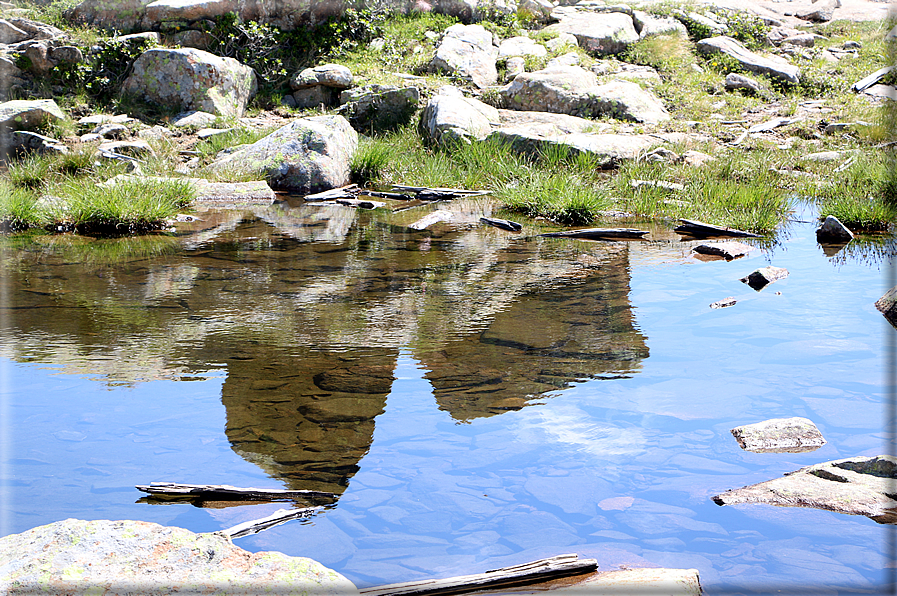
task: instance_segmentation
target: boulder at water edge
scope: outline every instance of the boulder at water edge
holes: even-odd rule
[[[846,243],[855,238],[853,234],[836,216],[828,215],[825,219],[820,227],[816,231],[817,241],[821,243],[830,243],[837,244]]]
[[[236,546],[223,534],[196,534],[185,529],[138,521],[81,520],[69,519],[0,538],[0,559],[3,563],[0,579],[0,591],[5,594],[134,594],[149,595],[179,593],[258,594],[305,594],[341,596],[358,594],[356,587],[343,576],[308,558],[288,556],[277,552],[250,553]]]
[[[145,52],[135,61],[132,72],[123,85],[123,92],[135,95],[151,102],[183,110],[200,110],[224,116],[241,117],[249,100],[255,94],[257,87],[254,71],[233,58],[221,57],[204,51],[191,48],[175,49],[152,49]]]
[[[743,450],[760,453],[796,453],[812,451],[827,443],[816,426],[811,420],[801,417],[772,419],[757,423],[740,426],[730,430]]]
[[[350,163],[358,145],[358,135],[346,119],[341,116],[316,116],[296,120],[254,143],[237,149],[216,159],[212,164],[212,168],[262,172],[272,188],[309,194],[347,185],[350,180]]]
[[[892,326],[897,327],[897,285],[891,289],[875,303],[876,307],[892,325]]]
[[[430,142],[443,143],[461,140],[482,139],[489,135],[492,129],[492,124],[499,124],[500,117],[497,109],[475,99],[465,97],[460,89],[450,86],[444,86],[428,102],[422,112],[419,126],[421,135]]]

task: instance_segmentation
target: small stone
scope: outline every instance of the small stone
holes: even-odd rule
[[[702,152],[694,150],[690,150],[683,153],[683,160],[686,165],[697,167],[702,166],[708,162],[716,159],[712,156]]]
[[[308,109],[317,108],[321,106],[328,107],[336,104],[336,95],[331,87],[320,85],[310,87],[302,88],[295,91],[292,96],[294,104],[297,109]]]
[[[748,285],[755,290],[759,291],[768,285],[780,279],[787,277],[790,273],[784,268],[768,266],[756,270],[740,280]]]
[[[144,140],[157,140],[169,137],[174,136],[174,131],[160,125],[154,125],[153,127],[141,129],[137,133],[137,137]]]
[[[842,48],[846,50],[856,49],[860,49],[863,47],[861,42],[857,41],[848,40],[842,44]]]
[[[171,119],[170,125],[177,128],[192,127],[207,127],[213,125],[219,117],[214,114],[207,112],[194,110],[178,114]]]
[[[292,78],[290,84],[293,90],[297,90],[315,86],[321,85],[341,90],[349,88],[353,85],[354,79],[352,72],[346,67],[338,64],[325,64],[311,68],[306,68]]]
[[[755,247],[739,242],[722,241],[724,242],[712,242],[700,244],[693,249],[695,253],[706,255],[723,257],[727,260],[731,260],[742,257],[755,249]]]
[[[710,304],[710,309],[717,309],[729,307],[735,305],[737,301],[734,297],[727,297],[723,299]]]
[[[827,443],[814,423],[807,418],[799,417],[772,419],[761,422],[737,427],[730,430],[743,450],[759,453],[780,453],[785,452],[796,453],[812,451]]]
[[[577,39],[574,35],[567,33],[560,33],[557,37],[547,41],[545,44],[549,50],[556,50],[559,48],[566,46],[574,47],[574,48],[579,46]]]
[[[230,132],[234,130],[233,128],[226,128],[222,129],[214,128],[204,128],[196,132],[196,134],[199,139],[203,140]]]
[[[106,139],[121,139],[129,135],[129,131],[124,125],[113,123],[106,124],[102,124],[96,127],[92,132]]]
[[[828,215],[816,233],[818,243],[846,243],[854,238],[853,233],[834,216]]]
[[[658,188],[661,189],[676,192],[683,191],[685,187],[682,184],[663,181],[645,180],[631,180],[630,183],[633,189],[638,189],[644,187]]]
[[[87,133],[79,137],[79,141],[82,143],[89,143],[99,141],[103,139],[99,134],[93,133]]]
[[[753,79],[737,73],[729,73],[726,77],[724,84],[726,89],[731,90],[743,89],[752,93],[758,93],[760,90],[760,86],[758,82]]]
[[[506,80],[513,80],[518,75],[525,72],[525,59],[521,57],[510,57],[506,63]]]
[[[98,150],[102,153],[109,153],[131,157],[143,157],[155,154],[151,146],[143,139],[128,141],[111,141],[105,142],[99,145]]]

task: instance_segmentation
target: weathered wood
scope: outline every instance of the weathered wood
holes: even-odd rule
[[[886,66],[865,77],[851,86],[851,90],[858,93],[864,91],[877,83],[893,70],[894,70],[895,66]]]
[[[432,201],[488,195],[491,191],[486,190],[474,191],[463,189],[447,188],[437,187],[433,188],[427,187],[417,187],[401,185],[393,185],[393,190],[408,193],[412,193],[415,199],[427,201]]]
[[[489,225],[505,230],[517,232],[522,230],[522,224],[508,220],[497,218],[480,217],[480,221]]]
[[[308,490],[296,490],[234,487],[229,485],[204,485],[184,484],[165,482],[154,482],[147,485],[136,485],[137,490],[149,493],[158,498],[172,499],[237,500],[244,500],[248,501],[259,500],[271,501],[276,500],[289,500],[323,498],[334,499],[338,496],[332,493]]]
[[[352,198],[359,193],[357,184],[351,184],[345,186],[324,191],[304,196],[304,200],[310,202]]]
[[[375,209],[385,207],[386,203],[379,201],[368,200],[352,198],[343,198],[335,200],[335,202],[342,205],[362,209]]]
[[[444,221],[450,221],[454,218],[454,214],[446,210],[440,209],[430,213],[409,226],[411,229],[418,230],[423,230],[436,223]]]
[[[714,225],[692,220],[680,219],[681,225],[674,229],[677,233],[686,234],[698,237],[724,236],[735,237],[749,237],[758,238],[762,236],[756,234],[732,228]]]
[[[640,239],[649,232],[636,229],[626,228],[592,228],[585,229],[545,233],[541,234],[542,237],[562,237],[573,238],[596,239]]]
[[[433,594],[457,594],[490,588],[525,585],[560,577],[593,572],[598,567],[596,559],[579,559],[577,554],[567,554],[510,567],[487,571],[483,573],[442,579],[420,580],[367,588],[359,591],[362,596],[421,596]]]
[[[364,189],[359,194],[380,198],[385,198],[397,200],[413,200],[416,198],[413,194],[379,191]]]
[[[280,509],[267,517],[242,523],[219,532],[233,539],[257,533],[266,529],[285,523],[294,519],[304,519],[312,516],[314,512],[323,508],[317,507],[294,509]]]

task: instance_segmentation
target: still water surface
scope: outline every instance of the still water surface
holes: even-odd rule
[[[315,558],[361,586],[471,573],[569,552],[598,559],[603,570],[625,565],[697,568],[706,593],[884,593],[896,563],[889,547],[892,529],[860,516],[764,505],[719,507],[709,497],[822,461],[893,452],[888,356],[896,334],[873,305],[893,282],[887,259],[822,252],[809,224],[794,223],[775,244],[738,261],[697,261],[677,235],[657,227],[650,242],[606,243],[537,238],[531,225],[520,235],[475,225],[488,203],[453,203],[460,222],[417,233],[405,227],[422,213],[359,213],[342,207],[262,208],[205,212],[171,236],[116,240],[63,237],[11,237],[2,241],[2,535],[63,519],[140,519],[202,532],[222,529],[282,509],[282,503],[234,507],[150,504],[132,486],[157,481],[325,490],[339,498],[309,520],[292,522],[234,542],[250,551],[273,550]],[[736,425],[801,415],[815,421],[829,443],[803,454],[755,454],[742,451],[728,431]],[[789,277],[757,293],[738,279],[767,263],[790,270]],[[712,311],[708,305],[730,295],[739,300],[734,307]]]

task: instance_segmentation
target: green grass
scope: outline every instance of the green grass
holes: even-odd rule
[[[0,231],[15,231],[42,225],[47,223],[45,216],[38,207],[36,195],[30,190],[15,186],[6,180],[0,178]]]

